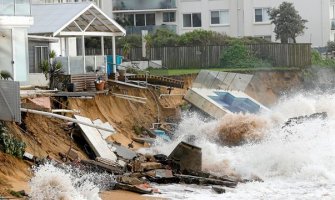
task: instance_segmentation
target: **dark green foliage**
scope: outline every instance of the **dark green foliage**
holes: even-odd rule
[[[335,51],[335,42],[333,41],[329,41],[327,44],[327,52],[331,52]]]
[[[26,147],[25,143],[15,138],[9,133],[7,128],[1,123],[0,124],[0,146],[2,146],[5,153],[10,154],[19,158],[22,158],[25,151],[25,147]]]
[[[91,37],[89,38],[85,38],[85,47],[88,48],[101,48],[101,38],[99,37]]]
[[[237,41],[241,41],[242,43],[247,44],[267,43],[267,41],[261,38],[248,37],[238,38],[230,37],[226,35],[213,31],[201,30],[197,29],[191,32],[186,33],[178,36],[175,32],[165,28],[157,30],[153,33],[147,35],[146,37],[147,43],[149,47],[184,46],[191,46],[214,45],[228,45]],[[133,48],[140,48],[142,45],[142,35],[131,34],[133,35],[127,35],[124,37],[118,37],[116,41],[116,48],[120,48],[124,49],[126,47],[130,49]],[[100,40],[92,38],[86,38],[86,48],[100,48]],[[111,38],[105,37],[105,48],[112,48],[112,42]]]
[[[141,135],[143,131],[145,131],[143,128],[137,125],[135,125],[134,124],[133,129],[136,135]]]
[[[19,192],[11,190],[9,190],[9,193],[13,196],[18,198],[22,198],[24,196]],[[1,198],[0,197],[0,199],[1,199]]]
[[[123,48],[125,44],[128,44],[130,47],[131,48],[141,47],[142,45],[142,39],[141,35],[137,35],[135,34],[133,35],[128,35],[124,37],[118,37],[116,41],[116,47],[119,48]],[[105,44],[107,48],[112,48],[112,40],[107,38],[106,39]]]
[[[56,87],[59,82],[60,77],[63,73],[62,68],[63,67],[61,62],[57,61],[59,62],[54,61],[55,55],[56,55],[54,51],[51,51],[49,54],[49,60],[43,60],[40,65],[40,68],[44,74],[47,80],[49,77],[50,84],[49,82],[49,87],[52,89]]]
[[[177,46],[175,45],[179,42],[178,41],[179,36],[175,33],[167,29],[158,29],[154,34],[150,34],[146,36],[147,44],[151,47],[156,47],[173,46]]]
[[[191,32],[188,32],[181,35],[178,35],[170,30],[166,29],[158,29],[154,34],[149,34],[146,38],[148,42],[149,46],[154,47],[177,46],[195,46],[218,45],[229,45],[238,41],[242,42],[243,44],[247,44],[266,43],[267,41],[263,39],[259,38],[248,37],[240,38],[235,38],[213,31],[197,29]]]
[[[282,44],[283,43],[288,43],[289,38],[291,38],[296,44],[296,37],[303,34],[306,27],[305,28],[305,23],[309,21],[302,19],[297,10],[296,11],[293,5],[293,3],[285,2],[284,2],[279,6],[278,10],[277,8],[270,9],[268,13],[270,17],[271,23],[273,23],[275,26],[274,32],[276,33],[276,40],[280,39]]]
[[[328,58],[324,57],[322,57],[320,53],[318,51],[314,50],[313,49],[311,58],[312,60],[312,65],[318,66],[331,67],[335,67],[335,60],[333,59]]]
[[[9,79],[13,80],[13,78],[10,72],[6,71],[7,70],[4,70],[0,71],[0,79],[8,80]]]
[[[243,43],[239,42],[235,42],[225,50],[222,55],[220,59],[220,66],[223,67],[239,67],[243,68],[250,67],[272,67],[271,63],[258,58],[245,47]]]

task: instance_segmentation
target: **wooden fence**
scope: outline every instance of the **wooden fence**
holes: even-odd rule
[[[151,48],[147,50],[147,57],[151,60],[162,60],[163,66],[173,69],[174,68],[195,68],[220,67],[220,58],[225,49],[230,46],[196,46],[194,47],[169,47]],[[246,47],[258,57],[269,61],[275,67],[303,67],[311,65],[311,44],[286,44],[270,43],[268,44],[256,44],[246,45]],[[142,48],[132,48],[129,56],[131,60],[142,60]]]

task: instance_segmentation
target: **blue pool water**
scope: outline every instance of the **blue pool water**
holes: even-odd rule
[[[214,93],[218,95],[216,96],[208,96],[216,102],[223,106],[225,108],[234,113],[257,113],[260,109],[260,105],[259,105],[248,98],[244,98],[236,97],[228,92],[216,92]]]

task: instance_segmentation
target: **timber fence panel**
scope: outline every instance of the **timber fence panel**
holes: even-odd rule
[[[227,45],[215,45],[211,46],[189,46],[167,47],[152,47],[147,50],[147,59],[154,60],[162,60],[162,66],[172,69],[179,68],[197,68],[220,67],[220,59],[225,50],[230,46]],[[311,44],[291,44],[269,43],[265,43],[263,44],[248,44],[244,46],[260,59],[264,59],[272,63],[273,67],[302,67],[311,65]],[[142,55],[142,48],[132,48],[129,52],[129,58],[132,60],[143,60]],[[105,50],[109,54],[109,50]]]

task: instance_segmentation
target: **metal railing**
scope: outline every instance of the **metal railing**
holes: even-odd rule
[[[152,33],[159,29],[166,29],[170,30],[175,33],[176,33],[176,25],[151,25],[147,26],[129,26],[125,27],[127,34],[141,34],[141,31],[144,30],[148,30],[149,33]]]
[[[31,16],[31,1],[29,0],[0,0],[0,16]]]
[[[90,2],[94,3],[99,6],[98,2],[100,1],[97,0],[32,0],[32,4],[53,4],[70,3],[75,3]]]
[[[106,73],[107,60],[106,56],[85,56],[85,67],[84,65],[84,61],[82,56],[68,56],[66,57],[56,57],[56,61],[62,63],[64,73],[68,75],[69,74],[79,74],[92,73],[98,71],[105,73]]]
[[[176,8],[176,1],[174,0],[116,0],[114,1],[113,2],[113,10],[139,10],[158,9],[169,9]]]

